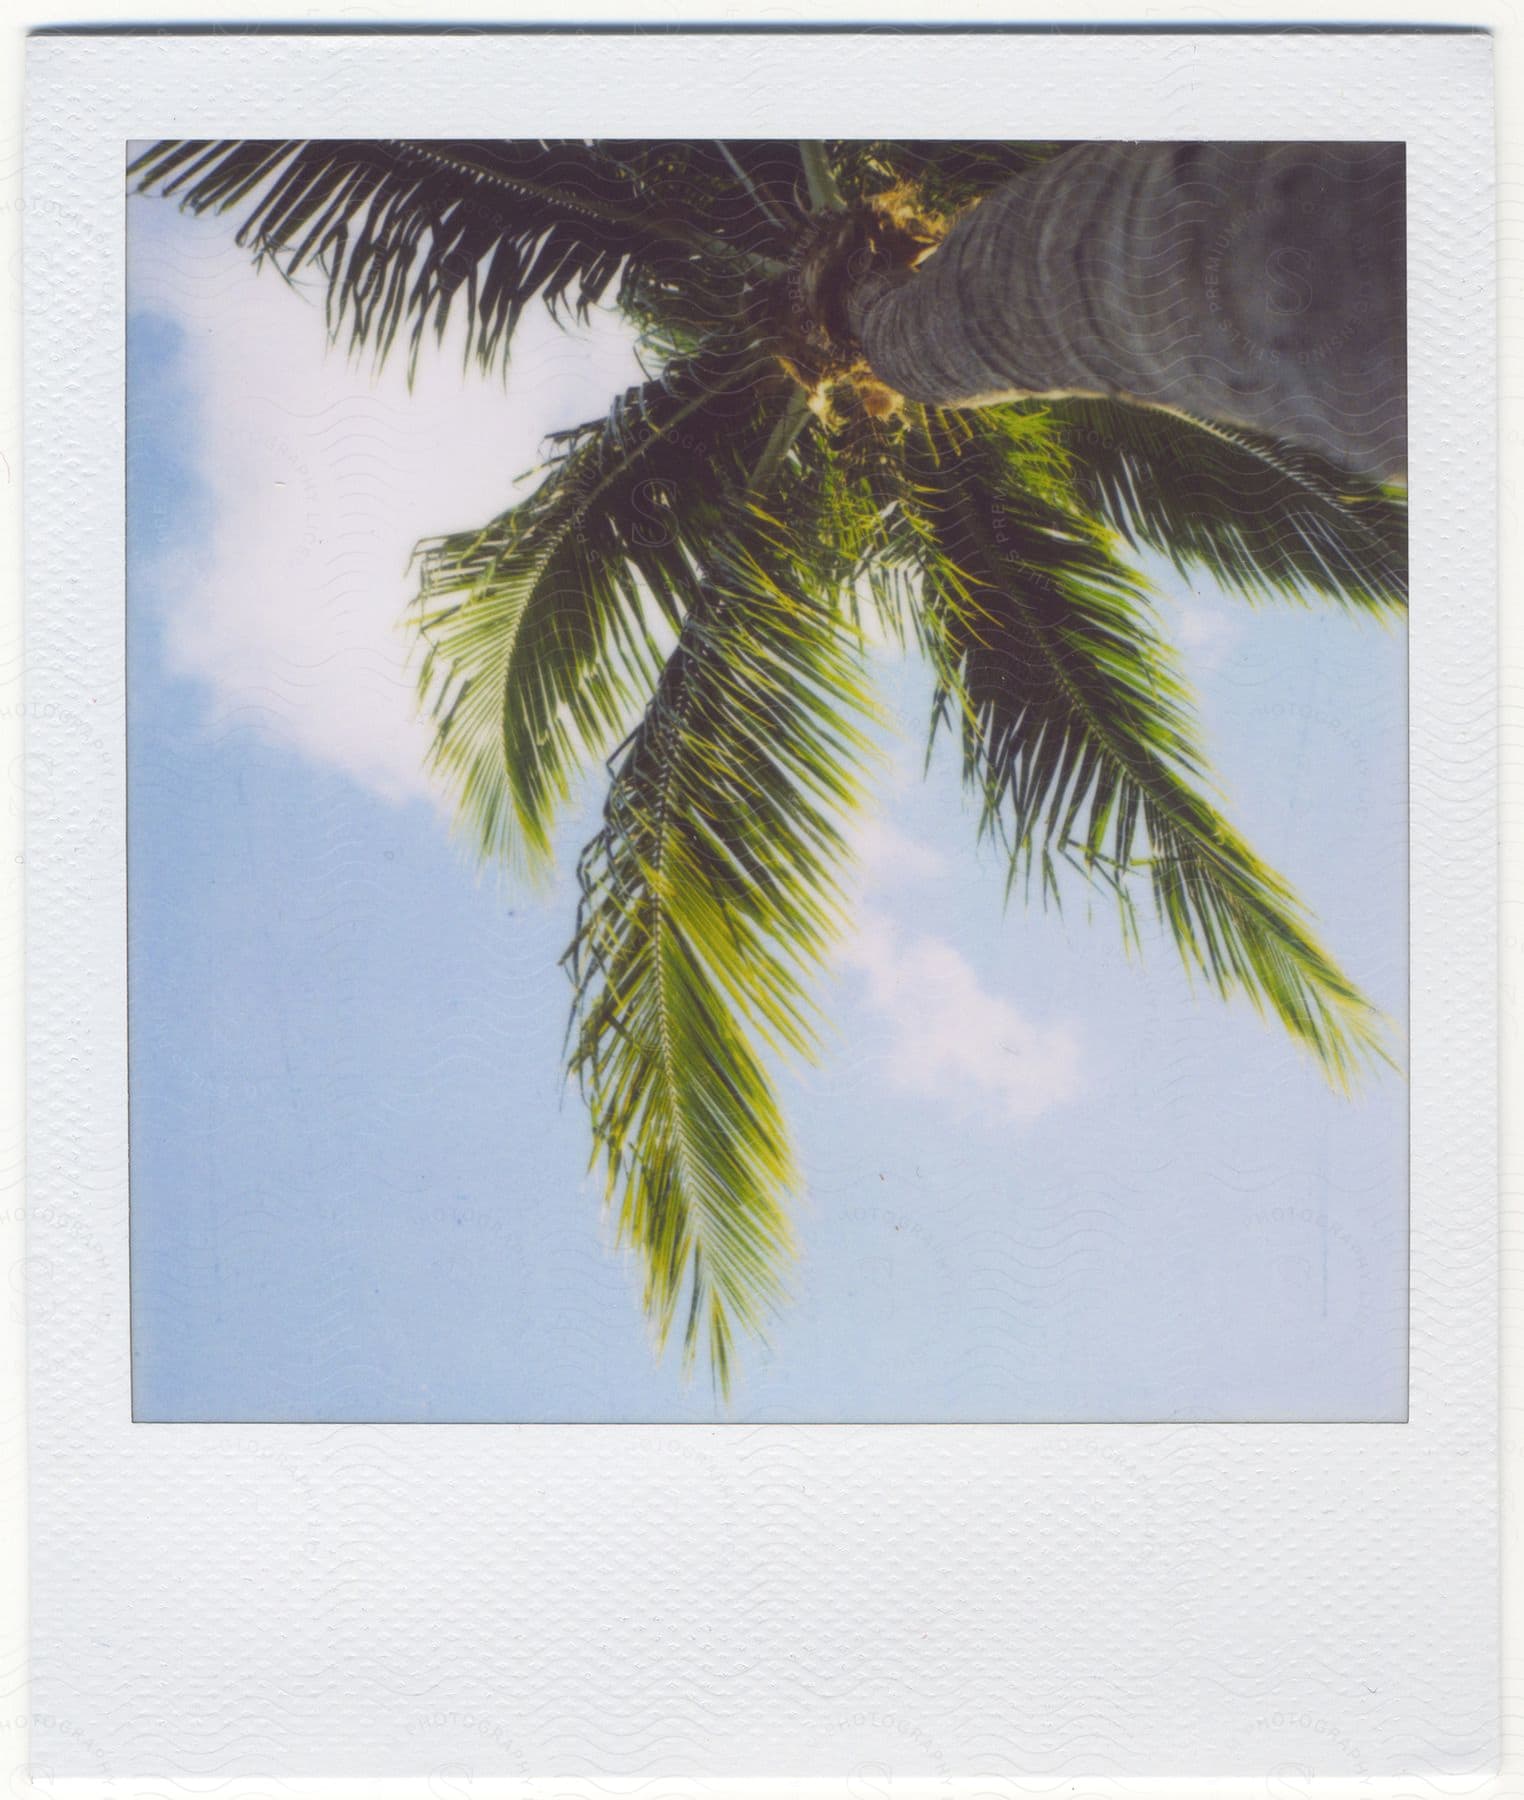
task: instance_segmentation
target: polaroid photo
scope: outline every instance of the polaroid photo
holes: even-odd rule
[[[30,47],[26,206],[28,827],[30,1307],[36,1759],[60,1777],[551,1779],[913,1783],[939,1793],[1021,1779],[1477,1775],[1497,1758],[1493,161],[1490,40],[1482,33],[667,32],[37,37]]]

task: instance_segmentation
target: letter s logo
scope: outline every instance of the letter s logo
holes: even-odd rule
[[[673,543],[670,508],[666,502],[663,484],[654,480],[645,480],[637,485],[631,496],[631,507],[641,518],[652,523],[636,525],[632,534],[637,544],[644,548],[660,548]]]
[[[1309,250],[1283,246],[1271,253],[1267,261],[1267,274],[1271,281],[1266,307],[1273,315],[1288,316],[1305,312],[1311,304],[1314,290],[1310,278],[1312,259]]]
[[[890,1800],[892,1772],[887,1764],[875,1761],[865,1761],[857,1766],[849,1778],[848,1787],[852,1800]]]
[[[430,1772],[428,1783],[431,1800],[468,1800],[473,1774],[472,1768],[465,1764],[450,1763],[441,1765]]]

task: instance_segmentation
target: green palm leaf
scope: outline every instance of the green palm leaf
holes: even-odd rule
[[[717,1384],[728,1391],[735,1329],[760,1333],[781,1292],[793,1244],[786,1203],[800,1181],[767,1060],[781,1053],[810,1054],[814,1025],[804,983],[842,925],[841,824],[855,806],[868,708],[856,639],[771,522],[754,515],[744,536],[716,535],[703,588],[639,725],[615,762],[601,830],[580,861],[582,897],[570,959],[576,990],[571,1062],[586,1095],[620,1240],[637,1251],[658,1344],[664,1344],[681,1308],[685,1361],[704,1343]]]
[[[982,798],[985,829],[1001,832],[1011,849],[1013,877],[1040,869],[1045,892],[1055,892],[1065,862],[1114,888],[1130,930],[1133,878],[1145,874],[1158,913],[1187,965],[1224,995],[1236,989],[1279,1020],[1342,1088],[1370,1058],[1382,1056],[1380,1024],[1356,987],[1317,942],[1286,882],[1255,855],[1206,796],[1204,759],[1176,663],[1154,629],[1141,579],[1115,560],[1103,531],[1054,503],[1052,482],[1063,465],[997,413],[964,421],[934,417],[919,440],[918,557],[923,577],[922,638],[939,678],[938,716],[960,724],[965,777]]]
[[[1407,511],[1404,496],[1333,467],[1312,455],[1255,435],[1158,409],[1101,401],[1065,401],[1052,409],[1060,439],[1069,451],[1077,498],[1131,542],[1163,553],[1184,573],[1193,565],[1209,572],[1221,586],[1253,600],[1278,598],[1309,602],[1314,596],[1387,617],[1405,610],[1407,595]]]
[[[719,344],[622,396],[605,419],[552,437],[548,470],[534,493],[479,531],[451,534],[422,547],[422,574],[414,621],[426,645],[419,690],[436,726],[432,760],[457,794],[460,812],[482,852],[533,871],[549,861],[553,824],[578,772],[620,735],[657,676],[664,647],[695,602],[711,532],[736,504],[782,388],[781,377],[734,340]]]

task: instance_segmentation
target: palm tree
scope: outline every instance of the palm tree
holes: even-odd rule
[[[436,726],[432,754],[480,851],[526,873],[544,867],[575,777],[603,756],[608,779],[600,829],[579,858],[568,1046],[621,1241],[637,1251],[658,1347],[681,1316],[686,1363],[702,1348],[728,1391],[737,1329],[760,1332],[783,1293],[797,1168],[773,1078],[776,1057],[811,1054],[817,1027],[808,984],[843,924],[847,826],[862,789],[873,703],[867,626],[920,650],[936,676],[931,736],[952,735],[985,833],[1005,847],[1011,886],[1056,901],[1076,881],[1106,889],[1132,942],[1147,895],[1188,969],[1276,1018],[1339,1088],[1385,1052],[1379,1019],[1315,937],[1297,899],[1218,810],[1183,681],[1132,557],[1150,548],[1252,600],[1319,599],[1388,619],[1405,605],[1401,291],[1401,158],[1388,147],[585,141],[170,142],[136,159],[138,182],[200,212],[241,212],[239,240],[286,275],[320,273],[331,335],[381,359],[404,334],[409,364],[456,319],[483,371],[506,366],[516,322],[536,297],[560,317],[611,304],[636,328],[647,378],[615,399],[607,416],[553,436],[537,487],[486,525],[420,546],[421,697]],[[1312,278],[1311,304],[1289,312],[1266,301],[1276,271]]]

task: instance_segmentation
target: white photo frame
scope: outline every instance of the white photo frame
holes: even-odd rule
[[[35,1761],[60,1775],[641,1777],[842,1779],[880,1768],[940,1788],[1017,1777],[1478,1774],[1496,1763],[1496,1341],[1493,188],[1490,41],[1481,34],[630,33],[403,36],[40,37],[30,49],[26,216],[28,754],[46,774],[28,820],[29,1219],[34,1601]],[[133,1425],[128,1363],[123,604],[123,146],[158,135],[498,135],[511,134],[1091,137],[1402,139],[1408,144],[1411,416],[1411,1346],[1409,1419],[1402,1425],[778,1427]]]

